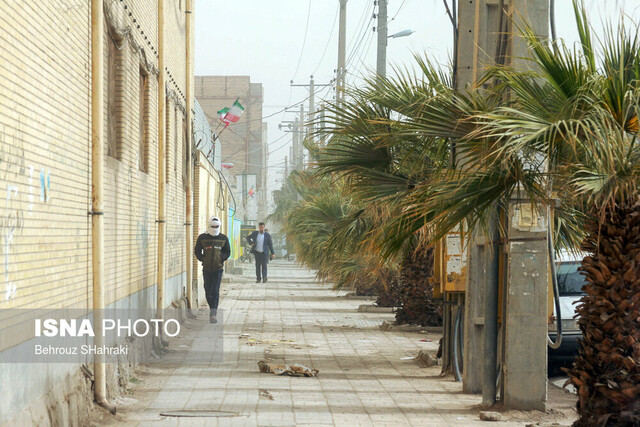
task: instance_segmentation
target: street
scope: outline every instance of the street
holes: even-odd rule
[[[363,297],[345,297],[346,291],[335,292],[315,281],[313,273],[291,262],[276,260],[269,265],[269,283],[254,284],[253,264],[243,264],[244,276],[227,275],[222,285],[221,306],[224,310],[224,362],[205,367],[180,363],[208,337],[207,309],[200,308],[198,319],[186,322],[190,332],[186,337],[171,341],[170,349],[161,362],[142,366],[130,381],[133,387],[128,395],[115,400],[119,412],[115,417],[102,412],[93,418],[98,425],[150,426],[155,425],[250,425],[273,426],[314,425],[464,426],[485,424],[478,417],[481,395],[462,394],[462,384],[454,382],[452,376],[440,376],[440,367],[421,368],[413,358],[421,349],[435,355],[441,333],[430,328],[398,327],[383,332],[379,327],[383,321],[393,322],[393,313],[358,312],[359,305],[372,305],[374,300]],[[570,425],[575,419],[575,397],[549,384],[549,411],[545,412],[504,411],[499,425]],[[261,359],[269,363],[297,363],[320,370],[317,378],[280,376],[259,372],[257,364]]]

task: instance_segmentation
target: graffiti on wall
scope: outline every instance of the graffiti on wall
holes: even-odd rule
[[[18,130],[2,127],[0,131],[0,183],[6,183],[5,205],[0,215],[0,228],[2,232],[2,255],[3,261],[4,299],[9,300],[17,295],[17,286],[11,279],[11,256],[15,248],[15,239],[24,227],[24,213],[20,198],[18,183],[20,177],[25,175],[26,169],[25,154],[22,139],[15,136],[19,132],[20,125],[18,122]]]

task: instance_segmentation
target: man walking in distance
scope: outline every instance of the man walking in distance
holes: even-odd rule
[[[259,222],[259,231],[253,231],[247,238],[248,243],[252,245],[251,253],[254,253],[256,268],[256,283],[261,283],[261,277],[263,283],[267,283],[267,262],[275,257],[273,246],[270,234],[265,231],[265,226],[264,222]]]
[[[196,257],[202,263],[203,269],[204,286],[206,298],[210,308],[210,323],[217,323],[217,311],[219,300],[219,295],[220,285],[223,273],[224,263],[229,257],[231,252],[228,237],[220,232],[221,222],[218,218],[214,216],[209,220],[207,232],[200,234],[197,239],[194,251]]]

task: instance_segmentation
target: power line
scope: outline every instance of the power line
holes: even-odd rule
[[[298,62],[296,69],[292,78],[290,79],[293,81],[297,75],[301,61],[303,55],[307,37],[309,25],[311,6],[311,0],[309,0],[308,5],[308,11],[306,24],[304,37]]]
[[[323,60],[327,51],[327,49],[331,41],[332,37],[339,14],[339,5],[338,5],[330,33],[325,46],[322,54],[317,66],[311,74],[314,75],[317,71],[322,63]]]
[[[389,20],[389,22],[395,20],[395,19],[400,12],[405,3],[406,0],[403,0],[395,15]]]
[[[356,45],[353,49],[348,56],[345,67],[351,64],[354,58],[359,58],[362,56],[358,53],[363,45],[363,43],[367,37],[367,34],[371,35],[374,32],[368,33],[370,24],[374,17],[373,10],[374,12],[373,5],[370,12],[371,16],[370,18],[362,28]],[[364,10],[367,11],[367,9]]]
[[[359,64],[354,72],[349,74],[353,77],[350,83],[351,85],[358,78],[362,78],[361,71],[363,66],[367,70],[367,65],[363,62],[363,57],[366,58],[376,34],[372,31],[370,34],[367,44],[367,46],[363,54],[358,57]]]
[[[291,108],[296,107],[305,102],[311,97],[309,96],[301,101],[300,101],[285,107],[277,111],[266,116],[263,116],[260,118],[247,121],[241,122],[241,124],[246,124],[255,122],[259,121],[263,121],[268,118],[272,117],[283,112]],[[239,135],[237,134],[232,131],[234,134]],[[230,130],[233,128],[229,128]]]
[[[356,35],[360,33],[362,26],[366,21],[365,22],[367,14],[373,12],[368,12],[368,8],[365,7],[356,27],[356,29],[354,32]],[[350,40],[349,44],[346,49],[349,53],[350,52],[348,56],[351,56],[351,53],[353,51],[353,47],[356,45],[357,35],[356,37]],[[370,9],[373,11],[373,8]]]

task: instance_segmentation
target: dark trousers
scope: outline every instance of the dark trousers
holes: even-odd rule
[[[255,259],[256,271],[256,276],[257,280],[265,279],[267,278],[267,274],[268,252],[254,252]]]
[[[219,300],[219,292],[223,271],[222,269],[217,271],[212,272],[203,270],[204,286],[206,299],[210,308],[210,316],[216,317]]]

